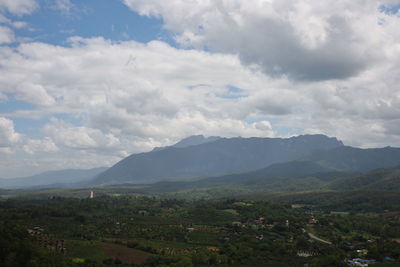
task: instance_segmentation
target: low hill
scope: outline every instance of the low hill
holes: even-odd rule
[[[328,188],[334,190],[381,190],[396,191],[400,191],[400,167],[393,169],[381,169],[370,172],[366,174],[359,175],[354,177],[338,179],[329,184]]]
[[[287,193],[271,195],[262,194],[258,194],[243,196],[243,198],[252,199],[266,199],[276,201],[280,203],[285,203],[305,205],[316,206],[325,210],[335,211],[364,212],[380,212],[386,210],[400,210],[400,192],[390,191],[368,190],[357,190],[355,191],[317,191],[307,192]]]

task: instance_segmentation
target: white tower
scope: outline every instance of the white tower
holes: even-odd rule
[[[90,193],[90,197],[88,198],[93,199],[94,197],[94,192],[92,190]]]

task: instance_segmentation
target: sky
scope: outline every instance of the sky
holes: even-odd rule
[[[49,170],[110,166],[130,154],[150,151],[153,147],[170,145],[189,135],[236,137],[287,137],[303,134],[323,134],[336,137],[347,145],[362,147],[400,146],[400,0],[339,0],[331,1],[309,0],[8,0],[0,0],[0,177],[6,178],[31,175]]]

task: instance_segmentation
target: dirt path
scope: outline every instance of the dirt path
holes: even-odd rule
[[[309,232],[304,229],[303,228],[303,232],[307,233],[310,238],[319,242],[324,243],[330,245],[332,245],[332,242],[322,239]]]
[[[322,239],[316,236],[311,233],[307,232],[310,238],[311,238],[317,241],[327,244],[332,245],[332,242],[325,240]]]

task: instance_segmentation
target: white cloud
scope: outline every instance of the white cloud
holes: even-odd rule
[[[29,14],[31,13],[38,8],[38,3],[34,0],[0,0],[0,10],[9,12],[16,15],[20,15]]]
[[[21,21],[14,21],[16,22],[12,22],[12,25],[13,27],[18,29],[25,28],[28,26],[27,22]]]
[[[181,51],[158,41],[151,42],[146,45],[134,42],[112,43],[101,38],[93,39],[73,38],[71,49],[35,43],[21,45],[16,52],[9,50],[3,54],[3,65],[6,69],[0,82],[5,93],[13,94],[16,98],[42,107],[41,112],[51,112],[84,113],[89,124],[108,133],[117,132],[128,134],[134,133],[140,136],[155,137],[148,134],[152,131],[143,126],[157,124],[158,121],[174,119],[184,114],[196,114],[200,111],[203,117],[215,120],[222,116],[229,117],[237,108],[237,103],[218,96],[226,90],[227,85],[233,84],[251,91],[268,80],[258,73],[253,72],[242,67],[236,57],[204,53],[191,50]],[[279,105],[270,101],[272,113],[278,113],[282,110],[286,110],[284,100]],[[245,109],[233,116],[238,122],[249,114]],[[282,92],[281,90],[271,88],[269,97]],[[241,78],[234,74],[242,73]],[[228,110],[221,110],[224,106]],[[272,111],[275,107],[279,111]],[[183,135],[178,132],[177,137]]]
[[[69,14],[74,7],[74,6],[70,0],[55,0],[54,7],[55,9],[59,10],[64,13],[67,14]]]
[[[15,42],[17,38],[16,38],[14,33],[12,29],[8,27],[12,27],[16,29],[19,29],[27,27],[27,23],[23,21],[13,21],[8,18],[2,14],[0,9],[0,40],[0,44],[7,44]],[[3,25],[1,25],[1,24],[5,24]],[[3,26],[6,25],[8,26]]]
[[[7,44],[11,43],[15,41],[15,37],[13,32],[10,28],[2,26],[0,26],[0,44]]]
[[[243,63],[250,65],[256,65],[268,75],[288,75],[291,79],[310,80],[342,79],[355,76],[384,59],[385,55],[380,52],[395,44],[388,36],[398,34],[399,20],[380,11],[380,7],[389,1],[379,1],[357,0],[352,1],[342,0],[331,2],[327,2],[316,0],[272,0],[268,1],[262,0],[243,1],[239,0],[227,1],[222,0],[212,1],[193,1],[179,0],[175,1],[151,0],[123,0],[128,7],[142,15],[159,17],[163,19],[165,28],[173,32],[177,35],[176,39],[181,45],[186,46],[200,48],[206,47],[214,51],[238,54]]]
[[[59,151],[59,149],[55,144],[51,138],[47,137],[46,137],[41,140],[35,139],[28,139],[24,145],[22,146],[22,150],[26,153],[30,154],[34,154],[38,152],[46,152],[46,153]]]
[[[14,31],[9,27],[12,27],[16,29],[20,29],[26,27],[27,23],[23,21],[14,21],[6,17],[10,14],[19,16],[29,14],[33,12],[38,6],[35,0],[0,0],[0,45],[4,45],[12,43],[23,40],[25,38],[19,38],[15,36]]]
[[[46,90],[43,86],[39,84],[29,83],[29,81],[26,81],[16,86],[13,91],[14,94],[16,99],[24,101],[40,106],[51,106],[55,104],[55,102],[54,98],[49,95]]]
[[[32,139],[25,135],[19,133],[15,131],[14,124],[15,123],[11,120],[0,116],[0,154],[5,153],[11,154],[12,153],[24,152],[30,154],[34,154],[38,152],[55,152],[59,150],[51,138],[47,137],[40,139]]]
[[[112,133],[104,134],[99,130],[82,126],[74,126],[63,121],[58,119],[53,118],[49,124],[44,127],[44,132],[48,135],[52,137],[58,143],[68,148],[85,150],[88,149],[95,149],[104,150],[115,147],[120,144],[119,140]]]
[[[20,134],[16,133],[14,129],[14,126],[13,121],[3,117],[0,117],[0,147],[1,147],[5,148],[10,147],[17,143],[20,139],[21,138]]]

